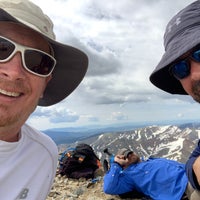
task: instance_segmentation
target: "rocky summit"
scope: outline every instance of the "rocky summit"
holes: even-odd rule
[[[77,179],[70,179],[65,176],[57,175],[55,179],[54,184],[48,197],[47,200],[117,200],[122,199],[117,196],[113,196],[105,194],[102,189],[103,183],[103,173],[102,169],[101,169],[97,171],[97,172],[94,179],[89,179],[87,180],[83,178]]]
[[[131,149],[139,155],[145,158],[152,156],[159,157],[163,157],[179,161],[185,163],[198,142],[200,134],[200,124],[195,125],[193,124],[184,124],[186,125],[174,126],[152,126],[136,129],[131,131],[127,131],[111,133],[105,133],[89,137],[86,139],[78,142],[83,142],[91,145],[102,162],[105,159],[107,159],[107,156],[103,150],[107,147],[111,154],[115,154],[119,148],[126,147]],[[48,200],[120,200],[119,196],[106,195],[103,191],[103,179],[104,173],[102,169],[99,169],[95,175],[95,179],[90,180],[82,179],[82,178],[78,180],[74,179],[70,179],[64,176],[57,175],[55,179],[54,184],[47,199]],[[61,152],[68,147],[76,145],[74,144],[64,144],[59,146],[58,147],[60,152]]]

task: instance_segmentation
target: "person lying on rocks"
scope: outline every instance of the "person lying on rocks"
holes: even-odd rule
[[[135,190],[138,192],[143,194],[151,199],[158,200],[178,200],[186,198],[186,194],[190,196],[190,188],[188,183],[188,179],[186,175],[185,164],[176,161],[163,158],[150,158],[144,161],[137,155],[129,149],[124,148],[119,150],[117,154],[114,158],[114,162],[110,164],[110,168],[104,176],[104,180],[103,189],[106,194],[117,195],[123,194]]]

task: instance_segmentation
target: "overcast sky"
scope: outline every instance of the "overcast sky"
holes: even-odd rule
[[[129,122],[133,123],[153,121],[151,122],[174,120],[196,120],[200,119],[200,106],[196,103],[188,96],[174,95],[169,94],[157,88],[150,83],[149,76],[159,61],[164,51],[163,42],[163,36],[166,25],[171,18],[181,9],[192,2],[191,0],[101,0],[32,0],[54,21],[54,30],[58,41],[74,46],[84,51],[89,56],[89,69],[83,81],[73,93],[63,101],[53,106],[47,107],[38,107],[27,122],[41,130],[50,128],[79,126],[90,125],[98,125]]]

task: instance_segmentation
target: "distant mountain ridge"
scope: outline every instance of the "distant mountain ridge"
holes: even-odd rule
[[[97,154],[102,160],[107,157],[103,150],[107,147],[111,153],[116,154],[119,148],[125,147],[129,148],[144,158],[147,158],[151,156],[158,157],[164,157],[176,160],[182,162],[186,162],[189,156],[195,147],[198,141],[200,133],[200,124],[189,123],[191,124],[183,124],[179,126],[174,126],[170,125],[166,126],[149,126],[132,130],[126,131],[112,132],[108,132],[100,134],[90,136],[84,139],[80,139],[79,142],[84,142],[90,144],[94,149]],[[65,145],[59,145],[60,150],[70,146],[75,146],[76,143]]]
[[[114,124],[109,126],[88,126],[76,127],[56,128],[44,130],[41,131],[43,132],[51,137],[57,145],[64,144],[70,144],[77,141],[85,139],[94,135],[98,135],[104,133],[112,132],[113,133],[122,131],[137,130],[135,129],[151,126],[152,123],[141,123],[137,124],[128,124],[118,125]],[[191,123],[184,123],[177,122],[177,124],[173,124],[181,129],[182,129],[186,127],[191,128],[196,128],[196,129],[200,127],[200,123],[195,123],[197,122]],[[167,125],[163,123],[163,124],[159,124],[154,126],[163,126]]]
[[[100,126],[82,127],[75,127],[61,128],[57,128],[45,130],[41,131],[43,132],[52,138],[57,145],[64,144],[70,144],[74,142],[82,140],[92,136],[97,135],[108,132],[117,132],[127,130],[133,130],[137,128],[145,126],[144,124],[139,124],[141,125],[127,125],[115,126],[117,125],[109,126]]]

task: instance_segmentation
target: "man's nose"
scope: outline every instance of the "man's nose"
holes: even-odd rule
[[[24,70],[21,54],[20,52],[17,52],[11,59],[6,62],[0,62],[0,76],[4,76],[12,80],[21,79],[24,77],[25,73],[25,68]]]

